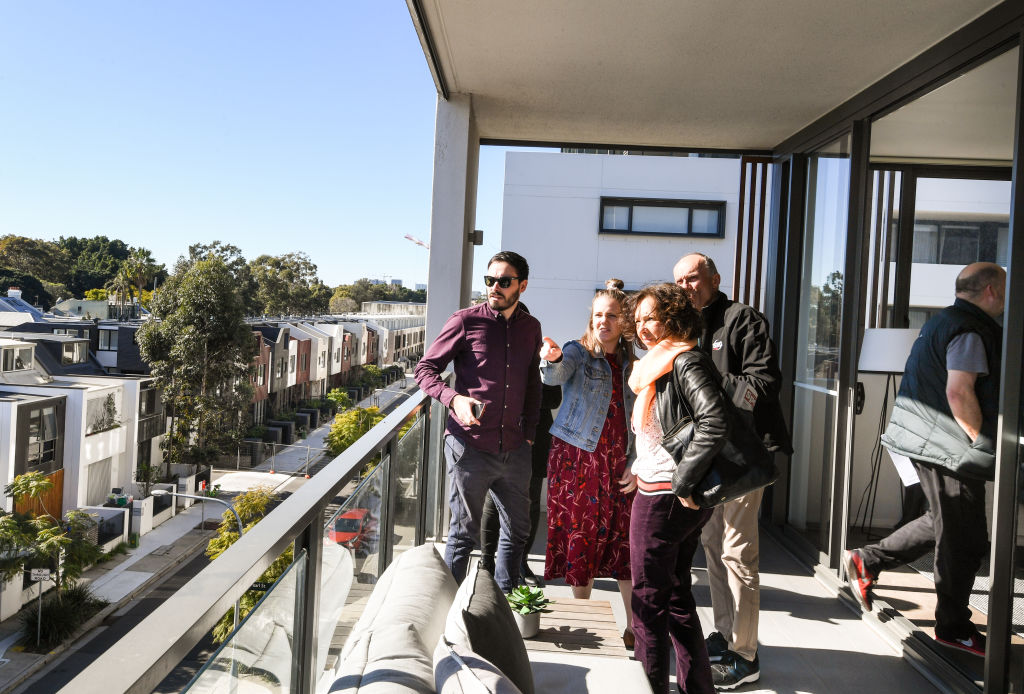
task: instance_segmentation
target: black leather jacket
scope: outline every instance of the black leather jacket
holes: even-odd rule
[[[714,458],[727,443],[732,427],[728,399],[721,385],[721,376],[708,356],[696,349],[679,354],[674,361],[672,370],[655,381],[657,410],[663,431],[662,445],[676,460],[677,466],[672,479],[672,493],[682,497],[691,496],[694,488],[706,475]]]

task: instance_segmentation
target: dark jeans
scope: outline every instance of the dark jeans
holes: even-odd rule
[[[645,495],[637,493],[633,503],[630,527],[630,553],[633,590],[632,597],[633,627],[635,638],[635,656],[642,664],[655,694],[668,694],[670,673],[669,646],[675,647],[676,673],[679,691],[689,694],[711,694],[715,692],[704,638],[691,589],[691,568],[693,556],[700,542],[701,529],[712,515],[712,509],[691,510],[684,507],[674,495]]]
[[[459,438],[448,434],[444,440],[444,450],[449,478],[449,504],[451,516],[445,559],[457,582],[461,583],[466,575],[471,552],[478,546],[484,501],[490,491],[500,517],[501,526],[495,570],[495,580],[504,592],[508,593],[519,584],[519,572],[529,528],[530,445],[524,442],[518,449],[497,454],[490,454],[465,445]]]
[[[864,547],[860,551],[865,568],[871,575],[912,562],[934,549],[934,577],[937,602],[935,633],[944,639],[967,638],[975,632],[968,602],[976,575],[988,553],[988,540],[985,507],[985,487],[983,481],[958,479],[936,468],[913,461],[929,506],[926,513],[903,526],[878,543]]]
[[[495,557],[497,551],[500,533],[499,515],[491,494],[488,494],[484,504],[481,531],[481,562],[484,567],[493,572]],[[535,539],[540,515],[540,503],[541,491],[547,478],[540,476],[532,476],[530,483],[529,493],[530,499],[530,510],[529,514],[530,528],[524,548],[523,558],[524,562]]]

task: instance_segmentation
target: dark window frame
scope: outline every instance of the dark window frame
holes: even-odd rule
[[[652,198],[618,197],[607,197],[601,196],[598,223],[598,234],[605,234],[714,239],[725,239],[726,200],[703,200]],[[687,209],[687,232],[665,232],[633,230],[634,208],[638,207],[663,207]],[[694,209],[703,210],[714,210],[718,216],[717,232],[713,234],[693,233],[693,213]],[[609,207],[625,207],[629,207],[628,229],[610,229],[604,227],[605,209]]]

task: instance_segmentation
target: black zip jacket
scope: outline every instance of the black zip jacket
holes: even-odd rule
[[[729,391],[734,392],[741,382],[749,383],[759,396],[753,411],[754,427],[761,436],[764,446],[771,452],[792,453],[791,438],[778,398],[781,386],[781,374],[767,319],[752,307],[731,300],[719,290],[711,303],[702,310],[704,329],[698,341],[698,349],[708,354],[720,373]]]
[[[673,362],[673,369],[655,381],[657,410],[663,433],[662,445],[678,463],[672,478],[672,492],[678,496],[684,497],[691,496],[694,488],[707,474],[714,458],[725,446],[731,431],[731,423],[727,404],[728,398],[721,386],[721,377],[708,356],[696,350],[680,353]]]

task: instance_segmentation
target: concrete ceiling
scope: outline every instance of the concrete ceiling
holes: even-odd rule
[[[1012,163],[1016,90],[1019,50],[1015,48],[996,57],[873,123],[871,130],[871,157],[875,160],[935,160],[1007,164]]]
[[[764,3],[747,0],[561,0],[557,3],[541,0],[408,0],[422,9],[427,41],[434,46],[439,70],[450,92],[471,94],[480,137],[490,139],[732,149],[770,149],[997,4],[994,0],[779,0]]]

